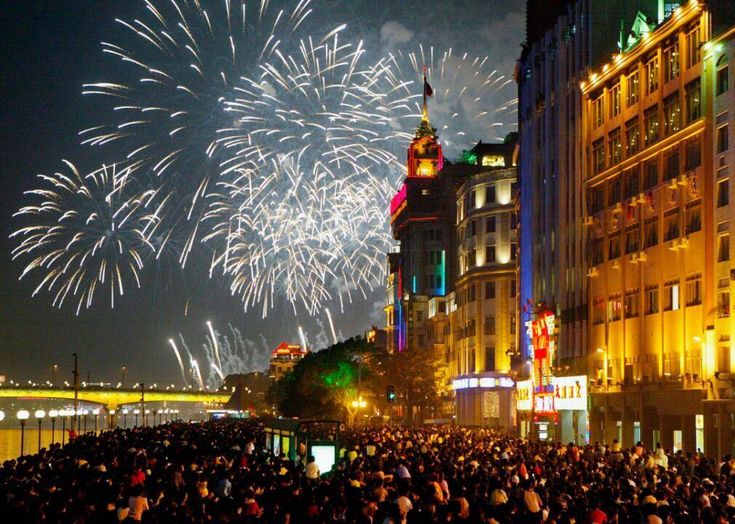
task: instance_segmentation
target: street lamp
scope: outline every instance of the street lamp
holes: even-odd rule
[[[127,366],[122,366],[121,371],[121,387],[124,388],[125,386],[125,375],[127,371]]]
[[[114,409],[110,409],[108,410],[109,416],[108,429],[113,429],[114,423],[114,416],[116,412],[116,410]]]
[[[62,422],[62,440],[61,444],[63,447],[65,443],[66,427],[66,419],[69,415],[69,410],[65,408],[59,412]]]
[[[26,420],[29,418],[30,414],[27,410],[19,410],[16,415],[18,420],[20,421],[21,431],[21,439],[20,452],[20,456],[22,456],[24,451],[24,432]]]
[[[53,409],[49,411],[49,416],[51,420],[52,430],[51,444],[55,443],[55,421],[56,417],[60,414],[59,410]]]
[[[83,409],[79,411],[78,410],[77,415],[82,415],[83,419],[83,433],[86,434],[87,432],[87,420],[88,410],[84,409]]]
[[[56,364],[52,365],[51,374],[51,385],[55,384],[56,380],[56,375],[58,370],[58,366],[59,365]]]
[[[94,432],[95,436],[97,434],[98,426],[98,417],[100,412],[100,408],[95,408],[92,412],[94,416]]]
[[[123,409],[122,412],[123,413],[124,429],[127,429],[127,416],[129,412],[129,410],[127,409]]]
[[[135,418],[135,426],[133,427],[137,427],[138,425],[138,417],[140,413],[140,409],[135,408],[133,411]]]
[[[41,445],[41,431],[42,421],[45,416],[46,416],[46,412],[41,409],[37,409],[34,413],[38,423],[38,450],[40,453]]]

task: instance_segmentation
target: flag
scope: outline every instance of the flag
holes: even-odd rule
[[[654,195],[652,191],[649,191],[645,193],[645,197],[650,207],[650,211],[655,211],[655,206]]]
[[[424,91],[424,96],[433,96],[433,90],[426,78],[427,68],[425,65],[423,69]]]

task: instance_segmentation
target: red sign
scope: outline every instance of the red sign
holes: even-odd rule
[[[527,333],[531,340],[534,351],[534,359],[540,359],[547,358],[547,355],[550,343],[550,338],[553,334],[554,330],[554,314],[548,311],[539,314],[538,319],[526,322]]]

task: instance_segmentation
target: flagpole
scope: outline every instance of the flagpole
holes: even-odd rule
[[[423,94],[423,102],[422,119],[428,121],[427,95],[426,84],[427,84],[426,75],[427,71],[427,67],[425,64],[423,67],[423,84],[422,88]]]

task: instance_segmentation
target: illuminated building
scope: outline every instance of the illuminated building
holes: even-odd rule
[[[626,447],[640,440],[649,448],[660,442],[665,448],[692,451],[699,448],[712,457],[733,452],[733,371],[735,352],[731,338],[731,289],[734,276],[730,259],[729,234],[730,203],[729,170],[733,160],[728,136],[735,106],[729,79],[728,57],[733,57],[732,30],[722,30],[735,22],[733,3],[690,1],[661,14],[655,19],[638,16],[618,55],[582,81],[583,109],[584,182],[586,194],[587,281],[589,330],[587,361],[591,381],[590,440],[611,442],[616,437]]]
[[[294,368],[298,362],[307,354],[307,350],[302,349],[301,345],[283,342],[272,351],[269,371],[270,377],[279,380]]]
[[[441,147],[424,105],[423,117],[408,148],[407,175],[402,186],[390,202],[390,220],[393,237],[400,242],[399,253],[390,253],[388,259],[388,293],[386,311],[389,348],[398,352],[427,347],[428,300],[435,296],[443,296],[453,284],[453,269],[448,251],[454,244],[452,221],[454,216],[451,179],[442,170],[444,162]]]
[[[455,171],[456,188],[455,193],[456,202],[457,274],[450,306],[449,372],[455,392],[456,422],[465,425],[487,425],[508,428],[514,427],[513,381],[509,376],[512,355],[516,353],[517,342],[516,293],[516,261],[517,245],[514,203],[516,188],[515,135],[510,135],[504,144],[478,144],[472,151],[476,166],[458,165],[445,168]]]
[[[586,77],[590,67],[598,67],[614,53],[622,22],[630,28],[639,10],[648,13],[664,12],[669,3],[655,0],[627,0],[623,2],[608,2],[600,0],[549,0],[544,2],[528,1],[526,11],[526,41],[515,73],[519,88],[519,235],[519,308],[524,322],[534,319],[532,314],[540,303],[555,314],[556,322],[556,373],[577,377],[587,374],[588,340],[586,254],[582,135],[582,97],[579,85]],[[548,435],[566,442],[585,441],[587,416],[579,410],[560,410],[557,416],[558,424]],[[522,358],[533,360],[527,336],[519,338]]]

